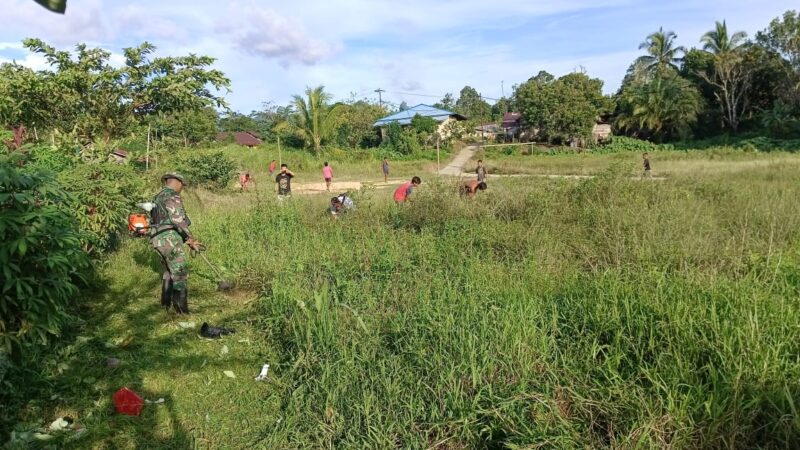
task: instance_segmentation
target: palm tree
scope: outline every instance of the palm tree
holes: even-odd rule
[[[684,137],[688,135],[692,127],[696,122],[702,107],[702,101],[698,90],[688,81],[681,77],[676,73],[657,74],[650,80],[641,79],[631,83],[624,88],[620,94],[619,101],[620,112],[616,120],[616,126],[621,129],[637,135],[649,136],[661,141],[666,138],[678,136]]]
[[[677,70],[679,64],[682,60],[678,54],[687,52],[683,46],[674,47],[677,36],[674,32],[670,31],[665,32],[661,27],[658,31],[648,36],[646,40],[640,44],[639,49],[647,50],[647,54],[638,58],[635,63],[638,70],[649,74],[658,73],[662,73],[670,68]]]
[[[700,41],[703,45],[703,50],[710,53],[717,55],[727,54],[734,51],[742,45],[747,38],[747,34],[743,31],[738,31],[729,36],[726,21],[723,20],[721,23],[717,21],[715,25],[715,29],[706,33],[701,37]]]
[[[295,118],[297,128],[301,133],[308,144],[312,145],[316,153],[320,154],[322,140],[327,136],[330,131],[335,111],[338,107],[327,104],[333,97],[324,91],[324,86],[320,86],[313,88],[307,87],[305,92],[307,99],[297,95],[294,96],[294,106],[296,111]]]
[[[715,29],[704,34],[700,40],[703,45],[703,50],[708,53],[714,55],[713,71],[709,74],[702,70],[697,74],[714,88],[724,120],[730,127],[733,132],[737,132],[740,120],[745,114],[748,108],[746,93],[750,90],[753,76],[752,67],[747,65],[744,61],[742,52],[739,51],[747,37],[746,33],[741,31],[729,35],[726,22],[715,22]]]

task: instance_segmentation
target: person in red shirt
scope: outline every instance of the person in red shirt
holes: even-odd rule
[[[408,201],[408,197],[412,192],[413,188],[415,188],[421,184],[421,180],[418,176],[414,176],[411,181],[404,183],[398,187],[395,191],[393,196],[394,200],[397,204],[402,203]]]
[[[276,169],[276,160],[273,159],[270,164],[269,167],[269,175],[272,176]]]

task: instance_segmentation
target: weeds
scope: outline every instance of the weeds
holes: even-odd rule
[[[249,344],[229,340],[229,356],[180,329],[157,308],[157,275],[147,243],[128,240],[103,268],[107,291],[86,304],[87,324],[72,331],[94,336],[81,350],[80,360],[107,357],[103,342],[134,335],[132,347],[113,350],[130,364],[127,371],[107,374],[75,365],[75,352],[59,353],[69,370],[45,373],[32,384],[30,401],[14,400],[23,421],[71,408],[90,432],[72,447],[197,445],[213,448],[609,448],[789,448],[800,439],[797,405],[800,394],[798,275],[800,247],[797,174],[793,169],[757,165],[741,172],[720,172],[704,178],[685,176],[661,182],[630,179],[631,163],[623,163],[589,180],[509,179],[494,181],[472,201],[459,199],[453,183],[426,180],[408,205],[393,205],[389,192],[370,189],[357,193],[357,210],[335,221],[324,215],[327,197],[297,197],[282,204],[260,191],[223,197],[202,191],[186,199],[196,233],[209,246],[208,255],[235,278],[245,301],[212,293],[212,274],[200,264],[191,268],[196,317],[235,325]],[[125,423],[107,412],[110,391],[123,383],[156,395],[169,394],[168,409]],[[67,380],[90,377],[100,380],[92,392],[71,387],[52,403],[44,384],[66,388]],[[244,375],[232,381],[218,374],[223,369],[255,374],[266,360],[273,366],[268,384],[256,384]],[[113,298],[116,308],[101,308]]]

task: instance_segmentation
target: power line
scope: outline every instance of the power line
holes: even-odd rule
[[[395,91],[383,91],[389,94],[400,95],[404,95],[422,97],[442,99],[447,94],[443,95],[425,94],[405,92]],[[480,96],[484,99],[496,101],[499,101],[499,99],[485,96]]]
[[[425,94],[421,94],[404,92],[386,91],[386,92],[390,94],[401,95],[405,95],[421,97],[437,98],[441,98],[444,97],[439,95]]]

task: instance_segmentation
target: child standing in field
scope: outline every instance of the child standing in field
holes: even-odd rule
[[[385,184],[386,183],[388,182],[389,168],[389,164],[387,159],[386,156],[383,160],[382,165],[382,172],[383,172]]]
[[[288,168],[287,164],[281,164],[281,171],[276,177],[277,191],[279,198],[286,198],[291,196],[291,179],[295,176]]]
[[[409,196],[412,192],[414,188],[418,187],[421,183],[421,179],[417,176],[414,176],[411,181],[404,183],[398,187],[395,191],[393,196],[394,200],[397,204],[403,203],[407,201]]]
[[[476,171],[477,177],[477,181],[480,183],[485,183],[486,179],[486,177],[488,173],[484,165],[482,160],[478,160],[478,165]]]
[[[326,184],[326,191],[330,191],[333,174],[333,172],[331,166],[330,167],[327,161],[326,161],[322,170],[324,179]]]
[[[269,165],[269,175],[272,176],[275,171],[276,167],[276,160],[273,159]]]
[[[651,167],[648,153],[643,153],[642,158],[643,156],[643,171],[644,169],[643,175],[644,177],[649,178],[651,177]]]

